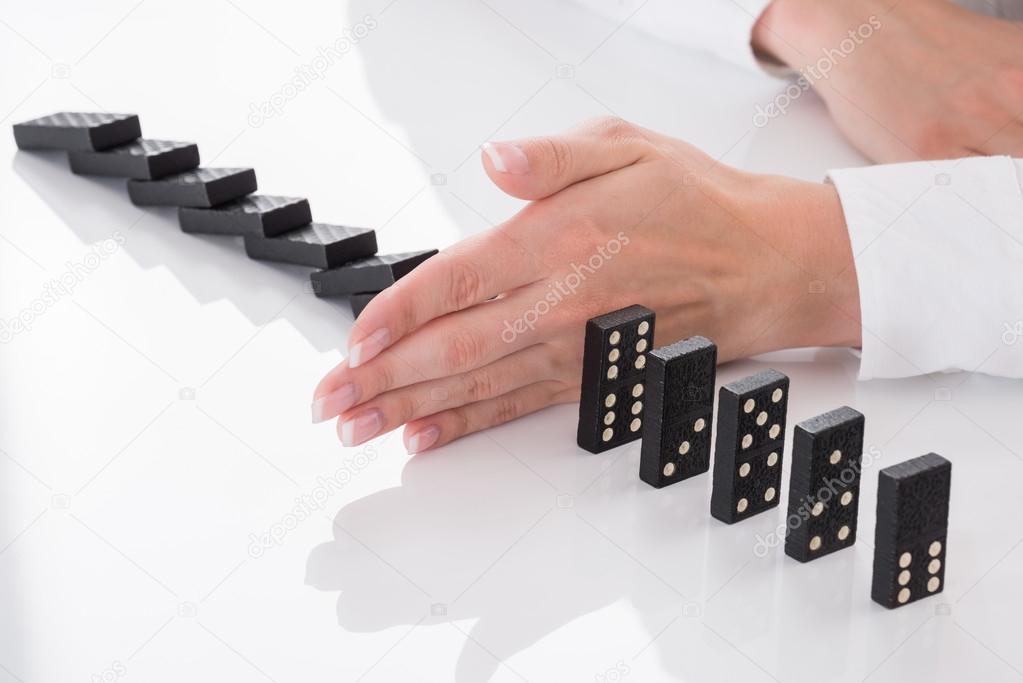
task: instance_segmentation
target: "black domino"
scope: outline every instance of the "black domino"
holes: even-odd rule
[[[646,366],[648,351],[653,346],[655,318],[654,311],[639,305],[633,305],[589,320],[586,325],[584,345],[581,396],[577,434],[577,442],[580,447],[593,453],[598,453],[631,441],[641,437],[644,413]]]
[[[375,230],[320,223],[312,223],[271,238],[255,235],[246,235],[244,241],[247,254],[253,259],[289,263],[320,268],[335,268],[352,261],[374,255],[377,250]]]
[[[209,208],[185,206],[179,207],[179,223],[183,232],[195,234],[257,235],[265,237],[273,237],[308,224],[311,220],[311,211],[308,200],[301,198],[261,195],[251,195]]]
[[[13,125],[15,139],[18,147],[25,150],[44,149],[73,151],[82,150],[101,150],[127,143],[141,136],[140,122],[137,115],[129,114],[61,112]]]
[[[640,478],[648,484],[660,488],[708,471],[710,464],[717,348],[709,339],[697,336],[654,350],[648,354],[646,373],[646,405],[642,436]]]
[[[887,608],[894,608],[940,592],[944,589],[949,505],[951,482],[951,463],[940,455],[931,453],[882,469],[879,474],[871,598]]]
[[[198,167],[200,159],[197,145],[193,143],[157,140],[139,139],[127,144],[100,151],[88,150],[70,152],[68,156],[71,171],[76,174],[110,176],[146,180],[157,179],[168,175],[193,169]]]
[[[352,262],[340,267],[316,271],[310,274],[314,293],[320,297],[340,296],[363,292],[382,291],[396,282],[429,258],[437,254],[437,250],[424,251],[374,256]]]
[[[842,407],[800,423],[794,428],[785,548],[785,553],[803,563],[853,545],[856,539],[865,419],[861,413],[849,407]]]
[[[350,295],[350,305],[354,317],[358,318],[361,313],[373,298],[374,298],[381,292],[363,292]]]
[[[257,189],[256,175],[252,168],[199,168],[154,180],[128,180],[127,186],[130,199],[137,206],[164,206],[209,207],[236,199],[251,193]]]
[[[772,368],[723,386],[720,390],[711,505],[711,513],[716,519],[732,524],[779,505],[789,383],[788,377]]]

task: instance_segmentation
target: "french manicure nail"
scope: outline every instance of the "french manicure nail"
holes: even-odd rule
[[[498,172],[516,175],[523,175],[529,173],[529,162],[528,158],[522,149],[515,144],[498,142],[494,143],[488,142],[483,145],[482,149]]]
[[[357,403],[358,391],[354,384],[348,383],[333,392],[313,401],[311,407],[312,419],[314,423],[322,422],[336,417]]]
[[[345,421],[341,424],[340,431],[342,444],[347,447],[357,445],[375,436],[380,430],[383,424],[382,413],[376,408],[363,412],[350,419]]]
[[[380,353],[386,346],[389,340],[390,335],[388,329],[382,328],[374,332],[350,349],[348,358],[349,368],[355,368],[362,364],[367,362]]]
[[[437,440],[440,434],[439,428],[435,426],[430,426],[413,434],[408,441],[407,450],[410,455],[418,453],[431,447]]]

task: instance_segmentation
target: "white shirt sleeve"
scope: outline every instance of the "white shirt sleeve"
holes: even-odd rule
[[[932,162],[918,162],[831,171],[828,178],[838,190],[850,235],[859,285],[862,327],[861,379],[902,377],[941,371],[965,370],[1023,379],[1023,161],[1001,156]]]
[[[762,70],[751,46],[752,28],[771,0],[575,0],[579,3],[616,22],[625,22],[668,43],[674,43],[713,53],[719,57],[752,70]]]

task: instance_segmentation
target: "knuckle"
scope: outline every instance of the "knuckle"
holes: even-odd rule
[[[483,298],[484,278],[476,265],[459,260],[452,263],[449,273],[448,292],[448,300],[456,310],[461,310],[475,304]]]
[[[420,308],[413,299],[412,292],[393,285],[376,295],[356,321],[367,333],[372,332],[367,321],[367,312],[379,319],[380,315],[393,322],[392,332],[396,329],[399,335],[406,331],[415,329],[418,324],[418,312]]]
[[[375,378],[373,382],[374,395],[377,395],[390,389],[395,386],[397,378],[394,366],[390,361],[377,363],[373,367],[372,377]]]
[[[639,128],[633,124],[617,116],[606,116],[594,120],[594,126],[600,135],[605,139],[613,142],[626,141],[632,140],[639,137]]]
[[[544,154],[549,161],[552,173],[556,176],[560,177],[568,174],[571,170],[573,166],[573,156],[571,147],[564,139],[553,137],[542,138],[541,143],[544,149]]]
[[[465,394],[468,402],[476,402],[489,398],[494,395],[495,384],[493,379],[489,372],[481,370],[467,374],[466,379]]]
[[[470,430],[470,424],[467,413],[465,409],[458,409],[451,411],[450,416],[452,423],[452,432],[455,437],[467,434]]]
[[[399,328],[402,332],[415,330],[419,322],[418,307],[408,301],[399,307],[399,312],[397,318]]]
[[[494,424],[500,424],[514,419],[523,413],[523,404],[519,399],[509,396],[498,398],[495,408],[494,417]]]
[[[446,346],[442,352],[442,359],[443,369],[449,373],[454,373],[476,365],[483,357],[486,347],[486,343],[479,332],[469,329],[462,329],[449,336],[446,341]]]
[[[405,394],[396,398],[394,404],[395,424],[404,424],[412,420],[417,416],[419,404],[410,394]]]

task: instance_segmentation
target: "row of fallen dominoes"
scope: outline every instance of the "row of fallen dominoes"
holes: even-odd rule
[[[596,453],[642,438],[639,478],[660,489],[710,470],[717,348],[711,340],[698,336],[653,349],[655,312],[637,304],[589,320],[585,332],[581,399],[577,438],[581,448]],[[943,590],[951,474],[951,462],[933,452],[880,470],[871,597],[888,608],[897,607]],[[797,424],[794,431],[784,552],[804,563],[853,545],[856,539],[865,417],[845,405]],[[710,509],[712,516],[730,525],[779,506],[790,381],[783,373],[769,369],[720,387]]]
[[[313,292],[320,297],[348,296],[356,317],[374,296],[438,251],[434,250],[377,256],[377,242],[374,230],[313,222],[308,199],[255,194],[258,185],[253,168],[201,168],[198,147],[193,143],[142,138],[139,116],[131,114],[61,112],[14,125],[14,137],[20,150],[66,150],[72,173],[126,178],[129,197],[136,206],[178,206],[179,225],[184,232],[243,236],[246,254],[253,259],[288,263],[319,268],[310,275]]]

